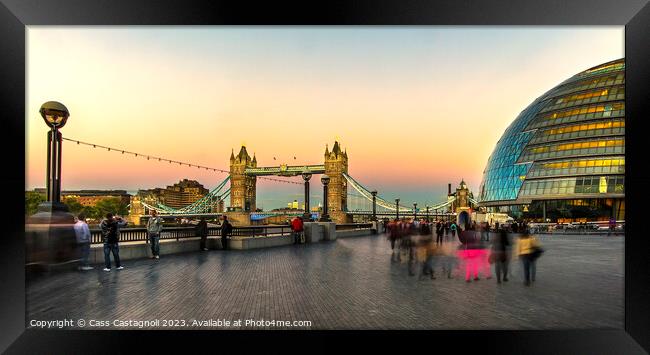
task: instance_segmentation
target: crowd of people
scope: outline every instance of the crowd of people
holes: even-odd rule
[[[455,222],[438,220],[430,222],[425,219],[401,218],[403,219],[384,220],[384,231],[390,243],[392,262],[406,263],[408,274],[413,277],[419,268],[419,279],[427,278],[436,279],[436,269],[440,269],[444,277],[453,278],[455,274],[463,276],[466,282],[478,281],[482,278],[491,279],[495,273],[497,283],[508,282],[510,260],[514,257],[521,259],[525,285],[529,286],[535,281],[536,271],[536,261],[544,250],[537,238],[530,234],[525,224],[521,224],[515,228],[519,236],[514,244],[511,240],[510,235],[512,230],[511,226],[495,226],[494,231],[488,223],[465,223],[460,225]],[[491,234],[497,235],[490,239]],[[494,274],[491,268],[494,264]]]
[[[510,260],[515,256],[521,259],[525,285],[531,285],[536,279],[536,261],[543,251],[538,240],[530,234],[525,224],[505,226],[494,225],[495,236],[490,242],[491,226],[487,223],[457,223],[453,221],[438,220],[431,222],[426,219],[403,218],[383,221],[384,231],[390,243],[392,262],[406,263],[408,274],[413,277],[418,273],[420,279],[427,278],[436,279],[436,269],[440,269],[442,275],[452,279],[455,274],[463,275],[466,282],[478,281],[482,278],[492,279],[492,264],[497,283],[508,282]],[[104,255],[104,271],[110,272],[112,268],[111,253],[117,270],[124,269],[119,256],[119,243],[120,229],[128,224],[123,218],[109,213],[100,223]],[[85,221],[85,216],[80,214],[74,227],[81,252],[80,270],[91,270],[89,259],[91,237],[89,228]],[[163,229],[163,219],[154,211],[147,222],[146,228],[151,250],[151,258],[160,259],[160,235]],[[304,230],[304,223],[301,217],[295,217],[290,223],[295,244],[305,243]],[[196,236],[200,238],[200,250],[207,251],[208,224],[202,217],[196,227]],[[228,250],[228,239],[233,229],[226,216],[223,216],[221,226],[221,249]],[[511,231],[517,231],[519,235],[517,242],[513,244],[510,239]]]

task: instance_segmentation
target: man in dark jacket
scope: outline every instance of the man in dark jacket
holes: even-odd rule
[[[227,219],[227,216],[223,215],[223,221],[221,227],[221,237],[222,247],[223,251],[228,249],[227,242],[227,238],[232,232],[232,226]]]
[[[207,242],[208,228],[207,223],[205,219],[205,217],[201,217],[196,229],[196,235],[201,238],[200,241],[200,249],[203,251],[207,251]]]
[[[108,213],[105,218],[100,224],[102,235],[102,240],[104,244],[104,250],[105,266],[104,271],[110,272],[111,270],[110,253],[112,252],[115,262],[117,270],[121,270],[124,268],[120,262],[118,241],[119,243],[119,228],[126,226],[127,222],[120,217],[115,218],[112,213]]]

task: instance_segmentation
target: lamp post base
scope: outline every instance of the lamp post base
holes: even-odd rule
[[[73,215],[68,211],[67,206],[59,202],[44,202],[38,206],[38,212],[27,218],[25,228],[26,266],[40,265],[48,268],[54,265],[75,265],[80,257],[80,250],[76,238],[74,227],[75,220]]]
[[[47,201],[38,205],[37,213],[44,212],[54,213],[57,212],[69,212],[68,208],[66,204],[59,202],[55,202]]]

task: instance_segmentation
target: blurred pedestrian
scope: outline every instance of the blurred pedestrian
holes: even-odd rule
[[[439,219],[436,223],[436,244],[442,244],[443,240],[443,234],[444,228],[442,223]]]
[[[81,253],[81,258],[79,268],[79,270],[86,271],[94,269],[89,264],[89,259],[91,239],[91,235],[86,219],[85,214],[82,213],[78,215],[74,228],[77,240]]]
[[[608,224],[609,226],[608,232],[608,236],[611,236],[611,234],[615,233],[616,223],[616,219],[613,217],[612,216],[609,220]]]
[[[508,267],[510,255],[509,254],[510,241],[509,240],[508,233],[504,230],[498,231],[498,233],[492,244],[491,252],[490,256],[490,260],[495,266],[495,271],[497,279],[497,283],[501,283],[502,278],[504,282],[508,282]]]
[[[517,244],[517,254],[522,263],[524,271],[525,283],[526,286],[530,286],[531,282],[535,282],[536,270],[536,261],[541,253],[541,246],[538,240],[527,231],[523,231],[520,235]]]
[[[448,240],[448,237],[451,224],[448,220],[444,222],[444,226],[445,240]]]
[[[437,243],[433,243],[433,238],[429,235],[425,235],[421,240],[421,244],[418,249],[419,260],[418,261],[422,262],[422,267],[419,279],[423,279],[426,275],[430,275],[430,279],[435,279],[435,257],[437,253],[438,245]]]
[[[452,222],[449,229],[450,229],[452,237],[453,240],[455,238],[458,227],[456,223],[454,222]]]

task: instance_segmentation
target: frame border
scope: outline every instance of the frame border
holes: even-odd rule
[[[621,3],[613,0],[487,1],[438,1],[410,0],[396,1],[382,0],[310,2],[263,2],[253,7],[246,3],[197,0],[184,2],[168,0],[107,1],[73,0],[45,1],[31,0],[0,0],[0,73],[0,99],[10,131],[10,139],[1,139],[7,168],[0,177],[8,199],[4,217],[12,221],[4,227],[7,232],[0,240],[1,268],[0,316],[4,331],[0,333],[0,350],[9,353],[75,353],[83,349],[102,352],[101,344],[111,344],[111,349],[127,349],[121,346],[132,341],[142,346],[154,343],[163,350],[168,343],[188,339],[190,344],[201,343],[217,347],[234,346],[240,350],[243,344],[267,350],[269,344],[286,348],[299,337],[309,348],[332,349],[341,348],[337,340],[360,340],[376,348],[402,350],[404,341],[436,341],[436,346],[462,344],[464,350],[498,349],[500,353],[647,353],[650,349],[650,284],[650,259],[646,257],[650,244],[643,234],[642,199],[650,182],[650,174],[643,170],[641,151],[647,119],[650,115],[650,67],[650,7],[647,0],[632,0]],[[14,206],[24,206],[25,158],[25,124],[26,26],[75,25],[135,25],[325,25],[625,25],[626,91],[626,160],[626,202],[629,211],[626,226],[628,237],[625,244],[625,330],[511,331],[390,331],[401,340],[388,339],[381,331],[295,331],[291,332],[261,331],[166,331],[164,341],[156,331],[63,331],[25,330],[24,227],[24,212]]]

